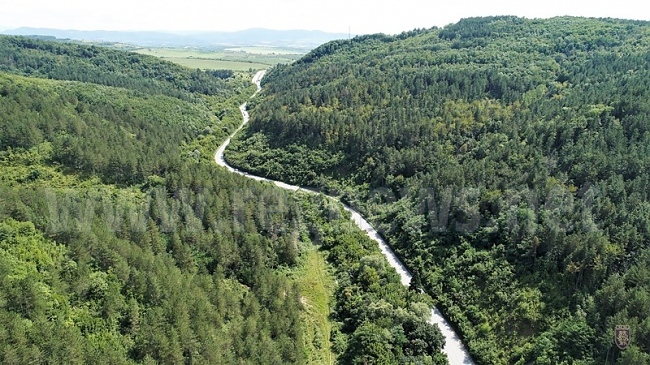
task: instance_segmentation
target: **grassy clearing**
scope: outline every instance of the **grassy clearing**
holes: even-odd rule
[[[323,254],[315,249],[305,254],[305,261],[296,277],[301,289],[302,299],[305,309],[303,316],[303,321],[305,328],[304,341],[309,354],[308,363],[313,364],[332,364],[335,359],[330,347],[330,338],[331,324],[329,319],[330,309],[330,295],[334,287],[334,282]]]

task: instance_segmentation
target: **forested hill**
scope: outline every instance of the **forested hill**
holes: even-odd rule
[[[233,72],[191,70],[158,58],[99,47],[60,42],[45,41],[26,37],[0,35],[0,71],[23,75],[62,80],[70,80],[88,82],[96,84],[126,88],[142,92],[163,94],[176,97],[189,97],[190,92],[211,95],[221,93],[227,97],[228,89],[223,79],[231,76]]]
[[[404,288],[397,273],[387,263],[375,243],[354,225],[340,205],[320,196],[302,196],[225,171],[214,165],[214,151],[241,123],[240,107],[256,89],[247,73],[193,71],[148,57],[98,48],[0,36],[0,278],[0,364],[313,364],[361,362],[447,364],[441,349],[445,341],[437,327],[428,323],[430,297]]]
[[[372,35],[327,43],[294,64],[276,67],[265,79],[263,97],[254,103],[247,132],[232,144],[226,158],[236,166],[281,180],[334,190],[371,215],[414,272],[414,280],[437,299],[445,313],[461,331],[474,357],[482,364],[650,363],[650,203],[647,189],[650,180],[650,22],[562,17],[545,20],[530,20],[513,17],[467,18],[442,29],[417,30],[394,36]],[[614,325],[631,325],[631,344],[622,352],[613,343]]]
[[[206,72],[188,69],[153,57],[89,46],[36,40],[22,37],[0,36],[0,127],[0,148],[32,148],[48,141],[53,147],[51,161],[62,165],[77,173],[100,176],[104,182],[122,184],[142,183],[150,175],[163,175],[179,165],[182,144],[187,144],[201,135],[214,139],[224,138],[240,118],[236,105],[237,101],[242,101],[252,88],[246,77],[235,77],[230,71]],[[45,79],[63,80],[67,82],[53,82]]]
[[[256,226],[252,221],[265,222],[270,213],[248,202],[248,198],[275,206],[288,201],[288,196],[214,168],[212,154],[219,142],[235,129],[241,119],[238,107],[253,91],[249,75],[233,75],[224,80],[208,74],[201,74],[214,89],[207,94],[183,83],[194,72],[149,58],[88,47],[2,37],[0,84],[0,364],[51,364],[306,363],[312,329],[303,325],[298,283],[277,269],[297,270],[297,252],[288,250],[296,223],[279,211],[273,224]],[[233,219],[233,211],[240,211],[247,221]]]

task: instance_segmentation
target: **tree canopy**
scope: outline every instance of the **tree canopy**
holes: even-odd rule
[[[0,363],[95,363],[120,364],[143,363],[216,363],[269,364],[305,362],[300,290],[285,271],[298,267],[297,253],[285,250],[298,228],[288,213],[261,208],[251,202],[265,201],[270,207],[289,200],[288,195],[214,168],[212,156],[215,146],[241,122],[238,107],[253,90],[247,75],[200,73],[213,90],[195,90],[191,79],[197,72],[149,58],[99,48],[0,36],[3,69],[0,84]]]
[[[224,71],[193,71],[148,57],[94,47],[0,36],[0,364],[322,364],[338,357],[342,363],[360,361],[400,363],[446,364],[439,329],[426,322],[428,296],[407,291],[372,241],[352,224],[340,206],[325,198],[301,196],[227,172],[214,166],[213,151],[242,123],[239,108],[255,90],[249,74]],[[322,303],[311,303],[304,273],[341,282],[323,288]],[[323,267],[314,274],[307,258],[316,251]],[[326,325],[313,325],[312,315],[317,305]],[[370,332],[381,329],[379,338]]]
[[[477,362],[486,364],[531,363],[649,363],[650,344],[647,259],[650,249],[648,205],[650,126],[650,22],[566,17],[531,20],[508,16],[465,19],[443,28],[417,30],[393,36],[373,35],[331,42],[319,47],[294,64],[275,67],[265,78],[263,96],[252,104],[251,124],[225,157],[240,168],[285,181],[317,187],[338,194],[374,219],[381,231],[462,334]],[[631,346],[623,353],[612,344],[614,325],[629,324],[633,332]],[[365,334],[356,344],[373,340]]]

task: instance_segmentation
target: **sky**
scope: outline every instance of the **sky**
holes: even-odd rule
[[[650,7],[645,0],[518,0],[310,0],[92,0],[0,0],[0,30],[29,27],[87,30],[120,30],[183,31],[232,31],[252,28],[320,30],[330,32],[359,34],[380,33],[394,34],[418,28],[442,27],[466,17],[496,15],[515,15],[530,18],[545,18],[565,15],[650,20]]]

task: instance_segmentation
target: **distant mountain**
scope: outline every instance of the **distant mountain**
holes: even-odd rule
[[[339,33],[330,33],[319,31],[293,30],[273,30],[257,28],[233,32],[217,32],[173,33],[146,31],[88,31],[22,27],[17,29],[1,31],[1,33],[12,35],[55,37],[61,39],[67,39],[97,42],[110,42],[125,43],[143,46],[191,46],[202,47],[236,45],[241,46],[255,46],[260,45],[305,48],[314,48],[321,44],[337,39],[347,38],[349,34]]]

